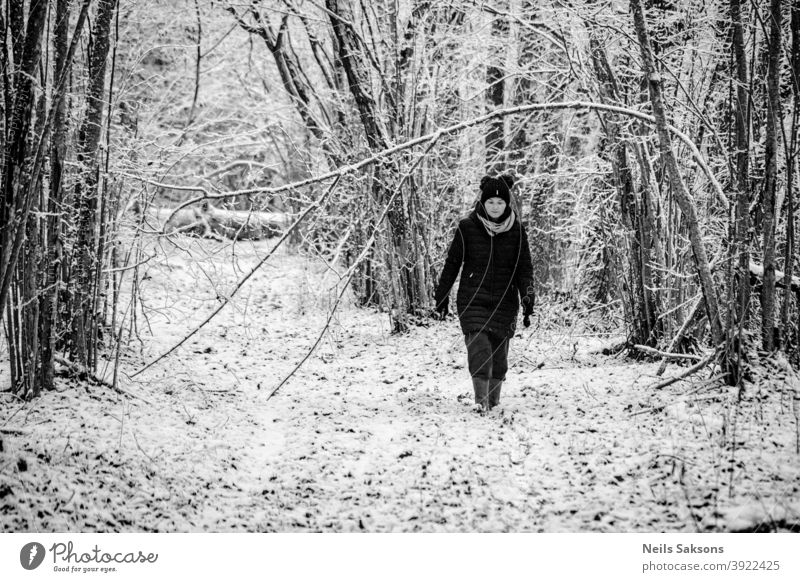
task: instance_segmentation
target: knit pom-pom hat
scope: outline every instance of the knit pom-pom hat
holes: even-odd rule
[[[510,203],[510,191],[514,183],[513,177],[508,175],[503,175],[496,178],[485,176],[481,179],[480,185],[481,195],[480,202],[482,204],[492,197],[500,197],[508,206]]]

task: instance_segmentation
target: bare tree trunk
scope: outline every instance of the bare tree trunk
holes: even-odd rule
[[[411,15],[403,32],[402,45],[398,51],[396,74],[395,101],[397,109],[397,136],[408,139],[422,135],[433,129],[451,124],[459,118],[458,86],[445,83],[439,86],[427,81],[439,80],[440,71],[457,68],[460,57],[454,37],[462,32],[466,14],[459,7],[447,4],[434,7],[429,0],[414,0]],[[453,178],[452,169],[458,167],[459,149],[454,136],[444,136],[438,140],[438,155],[420,163],[418,173],[407,180],[404,198],[408,201],[409,237],[414,246],[416,291],[420,308],[425,297],[429,297],[436,283],[437,270],[434,263],[433,243],[441,224],[430,217],[440,215],[443,202],[457,199],[457,182]],[[426,108],[418,107],[419,103],[431,103]],[[411,163],[410,156],[404,156],[404,163]]]
[[[41,319],[41,355],[43,374],[43,389],[48,390],[53,388],[55,341],[54,329],[56,318],[59,292],[58,284],[62,258],[62,247],[61,222],[58,218],[61,210],[64,164],[68,132],[66,105],[62,95],[53,94],[50,99],[55,109],[53,123],[54,127],[50,152],[50,167],[49,192],[47,208],[48,215],[45,222],[45,280],[40,299]],[[69,16],[70,12],[69,0],[57,0],[55,8],[53,90],[63,93],[66,89],[57,87],[57,80],[63,76],[67,66]]]
[[[501,50],[489,49],[489,64],[486,70],[486,79],[487,83],[486,96],[487,102],[490,108],[495,110],[503,108],[505,91],[505,68],[503,60],[505,56],[505,45],[508,41],[509,25],[506,15],[492,14],[491,33],[494,41],[500,44]],[[489,127],[485,137],[486,157],[486,168],[488,173],[501,173],[506,167],[505,152],[505,118],[498,118],[489,123]]]
[[[88,110],[78,133],[78,161],[81,166],[82,178],[76,185],[75,200],[78,215],[73,280],[76,284],[73,290],[73,321],[72,348],[76,364],[93,369],[96,363],[96,348],[92,341],[97,323],[96,315],[92,308],[95,287],[98,283],[95,278],[96,270],[96,261],[100,260],[96,251],[97,242],[98,182],[102,160],[99,152],[105,97],[106,63],[110,46],[110,28],[117,0],[99,0],[98,11],[92,32],[92,49],[89,60],[89,85],[87,91]]]
[[[528,200],[518,202],[512,192],[512,205],[519,207],[521,219],[531,231],[538,231],[538,235],[530,240],[533,258],[534,278],[539,291],[563,290],[565,242],[555,234],[562,215],[555,207],[557,176],[562,158],[561,145],[565,139],[561,128],[562,116],[552,111],[542,111],[529,114],[515,116],[490,126],[499,135],[505,124],[509,128],[503,145],[507,150],[503,157],[507,169],[512,168],[518,175],[534,177]],[[502,81],[509,100],[518,105],[533,102],[556,102],[564,99],[565,82],[559,72],[538,72],[542,68],[554,71],[566,63],[561,46],[552,46],[562,40],[558,34],[542,38],[540,26],[548,11],[532,0],[521,0],[515,8],[520,17],[511,21],[517,23],[517,66],[524,74],[511,76]],[[486,7],[495,20],[500,19],[508,24],[508,16],[495,14],[496,10]],[[494,37],[500,34],[497,30],[493,30]]]
[[[379,206],[390,204],[387,215],[388,229],[387,241],[388,247],[382,261],[389,283],[389,293],[383,293],[393,314],[395,332],[401,332],[407,329],[407,315],[423,308],[427,300],[416,293],[414,261],[408,233],[408,218],[405,212],[405,202],[402,196],[397,196],[390,202],[391,190],[399,184],[399,175],[396,167],[386,163],[378,163],[373,166],[372,187],[372,196]],[[355,101],[368,145],[374,153],[388,148],[391,136],[383,120],[370,88],[370,80],[363,53],[364,49],[352,27],[353,12],[350,0],[326,0],[326,6],[337,44],[338,54],[348,80],[350,93]]]
[[[198,0],[194,0],[197,25],[196,59],[195,64],[195,84],[191,106],[186,125],[184,129],[184,134],[193,123],[200,89],[201,64],[202,56],[201,50],[202,36],[202,20]]]
[[[617,196],[624,237],[616,246],[622,247],[627,258],[627,276],[618,282],[628,328],[629,343],[645,345],[650,335],[645,314],[640,257],[640,239],[637,235],[637,217],[633,182],[629,166],[626,140],[622,140],[621,132],[618,121],[613,114],[604,115],[598,112],[605,135],[601,147],[604,154],[607,150]],[[612,102],[618,98],[615,78],[609,64],[604,50],[597,37],[598,31],[591,27],[589,36],[590,50],[594,72],[600,89],[600,99],[604,102]]]
[[[46,4],[42,1],[30,7],[26,29],[15,28],[24,25],[18,12],[22,10],[22,5],[11,8],[10,19],[14,41],[13,54],[17,71],[13,83],[13,107],[5,146],[3,170],[3,201],[0,224],[0,267],[2,290],[0,294],[0,319],[7,309],[7,334],[12,365],[12,389],[23,398],[28,399],[36,395],[40,389],[39,312],[37,293],[40,258],[39,251],[39,223],[35,213],[40,204],[41,181],[34,175],[29,146],[43,130],[44,97],[34,90],[33,82],[41,63],[42,34],[46,26]]]
[[[798,335],[798,320],[790,321],[790,312],[793,299],[791,285],[794,269],[796,241],[795,235],[794,188],[795,172],[798,153],[798,124],[800,120],[800,57],[800,1],[794,0],[791,6],[791,17],[790,26],[792,38],[791,55],[792,87],[794,106],[792,112],[792,119],[787,166],[787,225],[784,284],[785,288],[781,310],[781,326],[783,330],[781,349],[786,350],[790,337]]]
[[[2,122],[2,129],[3,144],[5,144],[8,137],[7,132],[10,121],[10,115],[13,105],[13,99],[12,84],[9,75],[12,68],[9,58],[9,27],[3,10],[0,8],[0,69],[3,73],[0,77],[0,83],[2,83],[2,116],[0,119]],[[0,170],[3,170],[4,156],[0,158]]]
[[[750,188],[749,165],[750,145],[749,120],[748,65],[745,50],[741,0],[730,0],[730,11],[732,27],[732,45],[735,62],[736,89],[734,106],[735,128],[735,168],[736,201],[730,232],[729,260],[732,276],[729,276],[729,292],[732,296],[728,311],[726,328],[727,346],[723,366],[728,376],[728,382],[732,385],[737,385],[741,378],[741,361],[743,354],[741,332],[746,323],[751,293],[749,269],[750,257],[748,238],[750,226]]]
[[[646,23],[642,0],[629,0],[634,19],[634,25],[639,42],[658,136],[661,157],[665,166],[678,204],[684,216],[687,226],[701,287],[704,297],[714,345],[719,345],[723,337],[723,333],[719,313],[717,297],[697,218],[694,202],[682,179],[672,147],[666,116],[661,79],[656,70]]]
[[[764,273],[761,292],[762,322],[762,346],[765,351],[772,351],[775,347],[775,306],[776,210],[775,205],[777,184],[778,136],[778,117],[780,113],[779,95],[780,83],[780,63],[782,32],[781,0],[770,0],[768,55],[765,154],[765,171],[764,192],[762,201],[763,219],[762,225],[763,243],[763,261]]]
[[[14,42],[13,53],[16,60],[14,64],[16,72],[13,81],[13,102],[5,144],[2,181],[2,202],[0,206],[0,323],[5,313],[9,291],[25,236],[27,218],[32,202],[32,188],[28,188],[31,179],[28,155],[29,134],[34,116],[34,82],[39,65],[43,32],[45,28],[47,7],[46,2],[36,2],[31,5],[26,27],[21,14],[22,2],[12,2],[10,18],[11,32]]]
[[[20,327],[14,335],[20,339],[17,351],[22,372],[15,380],[13,384],[18,395],[25,399],[30,399],[38,396],[42,388],[44,371],[42,365],[40,346],[40,301],[39,290],[43,288],[44,274],[44,264],[42,252],[44,246],[43,233],[38,215],[44,204],[42,182],[39,177],[34,177],[35,182],[26,189],[31,197],[30,210],[27,217],[25,238],[22,254],[16,266],[16,279],[12,284],[16,289],[16,296],[20,299],[16,305],[12,304],[12,308],[17,310],[19,315],[17,320]],[[34,136],[41,136],[44,129],[45,96],[41,94],[38,100]],[[26,174],[31,177],[30,158],[27,162]]]
[[[659,319],[659,315],[662,311],[662,299],[660,295],[663,283],[658,271],[664,272],[666,268],[666,260],[660,243],[658,198],[660,190],[647,144],[640,142],[634,144],[632,148],[640,167],[640,198],[636,199],[635,212],[637,239],[638,237],[640,281],[643,308],[642,315],[645,319],[642,325],[647,334],[643,339],[643,345],[655,346],[663,332],[663,319]],[[642,126],[640,132],[645,131]]]

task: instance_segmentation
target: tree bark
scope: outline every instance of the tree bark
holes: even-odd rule
[[[781,0],[770,0],[769,25],[766,119],[765,154],[765,171],[764,190],[762,202],[763,217],[762,222],[764,278],[761,293],[762,321],[762,346],[765,351],[772,351],[775,347],[775,273],[776,243],[775,239],[776,223],[776,210],[775,205],[777,184],[778,136],[778,117],[780,113],[779,95],[780,85],[780,63],[782,32]]]
[[[785,281],[793,280],[796,243],[795,236],[794,185],[798,151],[798,124],[800,120],[800,70],[800,1],[794,0],[791,6],[790,27],[792,39],[790,62],[792,77],[791,85],[794,103],[790,134],[789,151],[791,155],[787,156],[787,196],[786,200],[787,214],[785,261]],[[793,323],[790,318],[791,305],[793,300],[793,295],[788,285],[783,295],[783,301],[781,307],[781,327],[783,331],[781,338],[781,348],[785,351],[789,343],[790,337],[797,335],[798,323],[796,319]]]
[[[741,378],[742,339],[739,334],[745,325],[749,308],[751,290],[749,273],[750,255],[748,240],[750,225],[750,182],[749,171],[750,135],[749,131],[750,121],[748,66],[745,48],[741,0],[730,0],[730,15],[732,27],[732,47],[735,60],[735,79],[736,87],[733,111],[735,119],[735,166],[734,181],[736,193],[736,199],[730,231],[729,260],[730,264],[729,289],[732,299],[728,307],[726,354],[723,365],[731,385],[737,385]]]
[[[27,217],[31,202],[31,193],[27,186],[31,177],[25,173],[30,169],[28,157],[29,134],[34,116],[34,82],[40,61],[42,38],[46,23],[47,2],[34,2],[31,6],[26,27],[17,11],[22,9],[21,2],[12,2],[10,22],[14,46],[15,65],[16,73],[13,80],[13,103],[5,145],[2,181],[2,201],[0,205],[0,323],[4,315],[10,287],[25,236]]]
[[[48,390],[53,389],[54,373],[55,337],[53,331],[56,321],[59,293],[58,284],[62,258],[62,246],[61,223],[58,217],[61,211],[64,164],[68,130],[66,104],[63,98],[65,87],[57,88],[58,80],[63,77],[68,65],[68,31],[70,16],[70,0],[57,0],[55,6],[53,89],[54,93],[51,97],[51,102],[55,108],[50,156],[50,168],[49,191],[47,207],[48,214],[45,224],[45,281],[40,300],[41,318],[41,350],[43,389]]]
[[[99,0],[96,18],[92,31],[92,50],[89,58],[87,98],[87,112],[78,133],[77,159],[81,167],[82,175],[75,188],[75,202],[78,212],[73,280],[76,284],[73,290],[74,301],[72,347],[74,362],[88,369],[95,369],[96,355],[92,339],[97,321],[92,306],[95,287],[99,282],[95,280],[97,253],[97,225],[99,172],[102,161],[99,152],[105,97],[106,63],[110,46],[110,35],[111,23],[117,0]]]
[[[30,6],[26,28],[17,11],[22,11],[22,6],[11,7],[10,19],[14,41],[13,54],[17,71],[13,84],[13,107],[5,145],[3,173],[3,201],[0,224],[0,267],[2,290],[0,294],[0,317],[8,309],[7,333],[12,376],[12,389],[25,400],[37,395],[40,386],[39,337],[39,307],[36,295],[40,257],[38,249],[39,237],[39,224],[31,210],[38,210],[41,182],[33,175],[29,145],[43,129],[44,100],[33,84],[40,62],[43,31],[46,27],[46,3],[40,1]],[[12,298],[8,302],[8,289]]]

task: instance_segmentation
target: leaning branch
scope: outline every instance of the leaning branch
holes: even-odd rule
[[[689,328],[696,319],[701,310],[703,303],[702,299],[698,299],[695,304],[690,314],[686,319],[681,327],[671,341],[666,351],[671,354],[682,339]],[[657,376],[662,376],[666,369],[667,362],[667,358],[663,358],[661,363],[656,373]]]
[[[336,177],[335,181],[331,184],[324,194],[305,210],[283,234],[270,251],[241,279],[231,292],[226,295],[216,309],[209,314],[203,321],[181,340],[166,351],[129,376],[130,379],[140,374],[169,355],[181,346],[198,332],[216,316],[224,307],[228,305],[233,297],[244,285],[252,276],[275,252],[311,211],[317,208],[331,195],[339,181],[340,177]]]
[[[572,101],[557,103],[537,103],[496,110],[487,114],[459,123],[387,148],[355,163],[341,166],[328,172],[299,181],[274,187],[265,187],[239,190],[222,193],[212,193],[200,186],[184,186],[160,182],[118,170],[112,173],[162,188],[198,192],[203,195],[185,201],[174,209],[175,212],[194,204],[208,200],[219,200],[256,194],[272,195],[293,190],[356,172],[361,169],[419,145],[434,141],[444,136],[502,117],[535,111],[574,109],[585,109],[609,112],[631,117],[652,124],[656,123],[653,116],[637,111],[613,105],[581,101]],[[727,211],[729,203],[720,184],[695,144],[690,137],[673,126],[668,124],[667,129],[685,144],[691,152],[693,158],[701,168],[709,180],[719,201]]]
[[[371,248],[375,243],[380,227],[401,190],[403,185],[436,142],[432,141],[425,151],[403,175],[393,193],[384,206],[382,213],[376,222],[370,237],[357,257],[350,266],[348,270],[341,278],[344,282],[329,313],[326,321],[315,342],[299,363],[281,381],[267,396],[267,400],[271,399],[289,380],[314,352],[324,337],[341,302],[344,293],[348,287],[358,267],[368,255]]]
[[[713,353],[704,358],[699,362],[682,373],[678,375],[663,381],[650,387],[649,390],[656,390],[664,388],[674,383],[684,379],[696,373],[711,363],[715,358],[717,354],[716,349]]]

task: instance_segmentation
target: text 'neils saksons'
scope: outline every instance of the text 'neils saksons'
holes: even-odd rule
[[[720,546],[696,546],[692,544],[687,545],[679,544],[673,546],[665,544],[643,544],[643,553],[711,553],[720,554],[724,553],[724,547]]]

